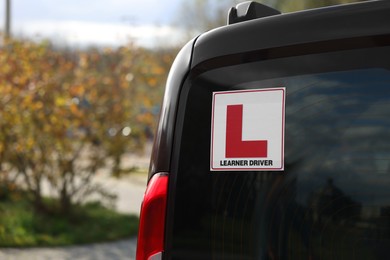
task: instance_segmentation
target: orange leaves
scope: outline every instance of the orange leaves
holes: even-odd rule
[[[166,73],[166,69],[162,68],[164,67],[158,66],[154,66],[156,67],[152,67],[151,73],[155,75],[164,75]]]
[[[81,116],[81,112],[76,104],[71,104],[70,106],[70,110],[74,116],[75,115],[76,117],[80,117]]]
[[[70,87],[69,92],[71,96],[82,96],[84,94],[85,90],[84,86],[80,84],[76,84],[78,85],[74,85]]]
[[[149,113],[146,113],[142,114],[138,114],[137,117],[136,117],[139,122],[142,123],[149,125],[151,125],[155,119],[153,115],[154,114]]]
[[[157,78],[153,77],[149,77],[151,78],[148,78],[147,82],[149,86],[154,87],[156,86],[158,82]]]

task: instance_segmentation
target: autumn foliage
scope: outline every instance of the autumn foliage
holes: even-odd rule
[[[124,153],[143,149],[144,144],[154,131],[156,119],[168,69],[173,57],[173,51],[153,51],[137,48],[131,45],[117,49],[97,49],[81,51],[71,51],[54,49],[48,42],[36,43],[25,41],[11,41],[0,46],[0,188],[9,192],[11,187],[21,187],[27,190],[36,209],[40,211],[47,211],[48,207],[42,197],[42,183],[49,184],[59,198],[58,210],[64,213],[70,212],[73,204],[94,193],[104,195],[108,193],[91,181],[99,168],[106,167],[114,174],[118,175],[121,170],[121,159]]]

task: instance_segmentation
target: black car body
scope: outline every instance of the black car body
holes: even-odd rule
[[[371,1],[361,3],[337,6],[285,14],[253,3],[240,5],[230,13],[231,24],[203,34],[188,43],[176,58],[169,76],[150,166],[149,183],[142,209],[137,259],[387,259],[390,243],[390,1]],[[261,145],[266,149],[266,153],[248,153]],[[264,129],[264,136],[256,136],[257,128]],[[235,148],[243,144],[242,153],[234,153]],[[231,144],[233,138],[240,139]]]

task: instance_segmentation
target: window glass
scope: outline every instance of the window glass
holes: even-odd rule
[[[174,259],[379,259],[385,259],[390,244],[390,72],[387,63],[390,57],[389,47],[374,48],[285,58],[217,68],[187,80],[181,95],[172,175],[174,179],[175,192],[168,217],[172,219],[171,243],[167,253]],[[210,149],[212,92],[239,89],[257,89],[286,87],[285,140],[285,170],[281,172],[210,172]]]

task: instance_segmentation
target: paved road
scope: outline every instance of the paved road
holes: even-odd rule
[[[94,244],[85,246],[73,246],[69,247],[47,248],[18,249],[0,249],[0,259],[3,260],[125,260],[131,260],[135,259],[136,245],[136,239],[134,239],[119,241],[118,242]]]

